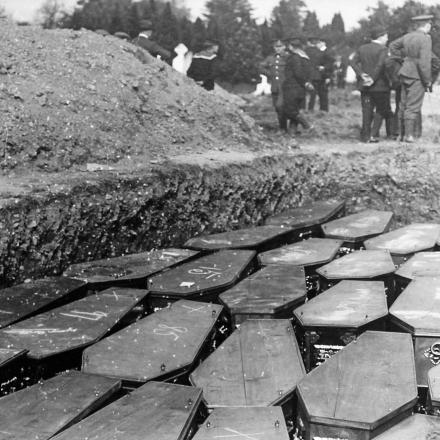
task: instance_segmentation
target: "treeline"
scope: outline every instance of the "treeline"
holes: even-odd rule
[[[170,51],[181,41],[193,52],[200,50],[204,41],[211,39],[219,40],[222,57],[220,79],[234,83],[251,81],[258,78],[258,66],[261,60],[271,52],[271,39],[284,37],[292,33],[318,34],[326,38],[331,49],[336,53],[346,56],[363,42],[374,28],[378,26],[389,28],[390,38],[397,38],[409,29],[411,16],[424,13],[433,13],[440,18],[440,6],[425,7],[419,2],[409,0],[400,8],[391,8],[382,1],[369,10],[369,17],[360,21],[358,28],[350,32],[346,32],[343,18],[340,13],[335,14],[329,24],[321,26],[315,12],[307,9],[306,3],[302,0],[281,0],[273,10],[270,19],[261,24],[257,24],[249,0],[208,0],[206,4],[206,13],[204,17],[191,21],[183,0],[166,1],[162,0],[78,0],[77,6],[71,14],[61,13],[58,0],[46,0],[41,11],[42,24],[46,27],[64,27],[76,29],[105,30],[112,34],[116,32],[125,32],[134,38],[140,32],[142,20],[150,20],[154,27],[152,39]],[[437,31],[434,31],[434,42],[437,47]]]

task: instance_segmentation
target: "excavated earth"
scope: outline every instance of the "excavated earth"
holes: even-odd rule
[[[269,97],[235,97],[222,90],[210,94],[166,65],[126,42],[87,31],[45,30],[29,27],[17,27],[3,20],[4,37],[0,41],[0,138],[1,169],[0,182],[0,286],[7,286],[28,279],[61,273],[68,264],[172,245],[178,246],[193,235],[262,223],[270,214],[311,201],[336,197],[346,199],[349,212],[369,208],[393,210],[396,225],[419,221],[439,222],[440,156],[437,108],[438,95],[430,97],[422,141],[412,146],[391,142],[369,145],[357,143],[359,99],[347,91],[333,93],[331,114],[314,113],[315,129],[299,138],[299,147],[295,147],[291,137],[277,133]]]

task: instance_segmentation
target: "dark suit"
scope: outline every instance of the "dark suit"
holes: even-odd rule
[[[381,124],[384,118],[387,122],[387,135],[391,137],[391,123],[393,115],[390,103],[390,86],[388,78],[386,74],[385,64],[388,54],[387,47],[373,41],[361,46],[350,59],[350,64],[357,76],[358,80],[358,85],[361,92],[362,112],[362,123],[361,140],[368,141],[371,137],[378,138]],[[361,75],[364,73],[368,74],[373,80],[373,84],[369,86],[363,85]]]

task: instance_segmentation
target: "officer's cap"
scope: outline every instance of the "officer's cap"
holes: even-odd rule
[[[376,39],[386,34],[388,34],[388,30],[385,28],[381,27],[377,27],[370,32],[371,36],[372,39]]]
[[[297,33],[295,34],[291,34],[285,37],[283,40],[287,45],[289,43],[294,44],[299,44],[304,43],[304,36],[301,34]]]
[[[280,38],[275,38],[271,40],[272,45],[275,46],[283,46],[285,45],[284,41]]]
[[[317,34],[308,34],[307,36],[307,40],[310,41],[320,41],[321,39],[321,37],[316,35]]]
[[[141,30],[145,31],[149,30],[153,30],[153,25],[152,21],[144,19],[140,21],[139,25],[141,29]]]
[[[411,21],[417,23],[429,22],[433,20],[434,16],[435,15],[429,14],[425,14],[427,15],[421,15],[415,16],[411,18]]]

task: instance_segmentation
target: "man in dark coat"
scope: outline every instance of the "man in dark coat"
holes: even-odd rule
[[[328,92],[332,71],[333,59],[328,52],[325,41],[316,36],[308,36],[308,41],[305,50],[310,59],[312,67],[312,83],[314,87],[314,90],[310,92],[310,99],[308,105],[308,110],[313,112],[317,94],[319,98],[320,110],[325,111],[329,111],[329,105]]]
[[[139,34],[133,41],[133,43],[148,51],[153,57],[159,58],[168,63],[171,63],[171,52],[161,46],[151,38],[153,31],[153,27],[151,21],[147,20],[142,20],[140,23],[142,30]]]
[[[362,120],[361,141],[366,142],[378,142],[380,128],[384,118],[386,123],[387,136],[392,137],[392,121],[393,115],[390,103],[390,86],[385,67],[385,63],[388,55],[388,51],[386,45],[388,38],[387,30],[379,29],[372,33],[372,38],[371,42],[364,44],[353,54],[349,58],[350,64],[355,72],[358,79],[358,85],[361,92]]]
[[[306,90],[310,91],[314,89],[311,80],[311,65],[309,57],[302,48],[303,40],[301,36],[294,35],[289,37],[285,40],[289,54],[286,61],[284,80],[282,85],[283,101],[283,112],[293,125],[301,124],[306,129],[310,129],[311,125],[309,123],[300,112],[303,103],[305,98]]]
[[[213,90],[215,85],[215,78],[217,77],[218,69],[218,64],[217,55],[219,48],[218,42],[213,41],[206,41],[203,45],[203,49],[192,57],[192,60],[189,68],[187,72],[187,76],[193,79],[204,88],[209,91]]]
[[[284,74],[287,56],[286,48],[284,42],[277,38],[273,43],[274,54],[270,55],[264,59],[260,65],[260,70],[262,74],[266,75],[271,86],[272,101],[278,117],[279,125],[281,129],[287,131],[287,119],[283,112],[283,98],[281,88],[281,86],[284,80]]]
[[[415,30],[404,35],[390,44],[390,49],[391,55],[403,55],[403,62],[399,72],[401,83],[401,94],[400,117],[404,122],[404,131],[405,135],[404,140],[409,143],[414,142],[415,132],[418,118],[422,108],[425,92],[430,90],[432,86],[432,42],[429,33],[431,29],[433,16],[431,15],[415,16],[411,19],[415,26]]]

